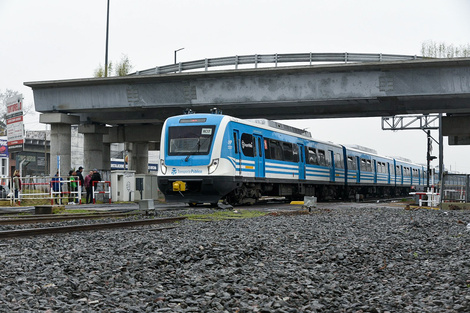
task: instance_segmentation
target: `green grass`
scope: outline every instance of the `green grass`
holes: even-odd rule
[[[218,211],[213,213],[207,214],[188,214],[182,215],[190,220],[199,221],[217,221],[233,219],[241,219],[258,217],[267,215],[269,213],[265,212],[248,210],[237,210],[235,211]]]

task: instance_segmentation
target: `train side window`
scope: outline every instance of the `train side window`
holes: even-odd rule
[[[353,170],[357,170],[357,165],[355,161],[353,156],[348,156],[347,160],[348,168],[348,169]]]
[[[372,169],[371,160],[365,159],[361,159],[361,170],[364,171],[372,172]]]
[[[328,166],[326,158],[325,151],[323,150],[317,150],[318,152],[319,165],[324,166]]]
[[[296,144],[292,144],[292,150],[293,158],[293,162],[299,162],[299,146]]]
[[[264,148],[265,158],[271,159],[269,158],[271,158],[269,148],[268,140],[265,137],[264,142]]]
[[[397,175],[401,175],[400,168],[400,166],[396,166],[395,173]]]
[[[343,160],[342,159],[342,155],[339,153],[335,153],[334,158],[335,158],[334,162],[335,160],[335,168],[344,168]]]
[[[293,160],[292,146],[291,143],[283,142],[282,143],[282,147],[284,160],[292,162]]]
[[[254,143],[253,136],[250,134],[243,133],[241,136],[241,145],[242,151],[245,156],[253,157],[254,155]]]
[[[236,132],[234,132],[233,135],[234,146],[234,150],[235,154],[238,154],[238,137]]]
[[[319,165],[318,160],[317,154],[315,149],[308,146],[307,151],[308,154],[306,158],[307,159],[307,163],[313,165]]]
[[[282,151],[280,144],[280,142],[276,140],[270,139],[269,142],[269,147],[270,159],[279,160],[283,160]]]

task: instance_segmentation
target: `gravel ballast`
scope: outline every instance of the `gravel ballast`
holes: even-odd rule
[[[470,211],[405,210],[401,208],[341,208],[315,209],[309,215],[284,215],[212,222],[185,221],[177,224],[178,228],[155,231],[158,226],[20,238],[0,241],[0,312],[470,312],[470,231],[466,229],[470,221]]]

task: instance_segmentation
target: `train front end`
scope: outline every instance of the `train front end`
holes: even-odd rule
[[[228,117],[216,114],[190,114],[168,118],[163,126],[160,151],[160,163],[158,175],[158,185],[160,190],[165,196],[166,202],[182,202],[191,204],[204,203],[215,203],[234,188],[233,183],[228,177],[233,176],[226,160],[221,159],[222,144],[225,130],[228,122]]]

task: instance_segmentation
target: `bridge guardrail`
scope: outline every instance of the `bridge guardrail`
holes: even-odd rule
[[[172,73],[198,69],[203,69],[207,72],[210,67],[227,66],[234,66],[237,70],[239,65],[254,64],[255,68],[260,64],[274,64],[275,68],[280,63],[308,63],[312,66],[312,63],[329,62],[370,62],[393,61],[423,59],[424,57],[419,56],[387,54],[346,53],[302,53],[280,54],[260,54],[211,58],[177,63],[168,65],[161,66],[136,72],[129,75],[148,75]]]

